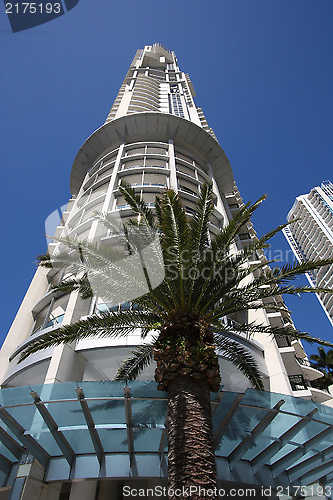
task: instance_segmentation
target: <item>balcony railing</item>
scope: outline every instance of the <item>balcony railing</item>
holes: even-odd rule
[[[305,380],[303,376],[301,375],[293,375],[288,377],[291,385],[292,390],[295,391],[303,390],[307,390],[309,386],[311,386],[309,382]]]
[[[290,347],[291,347],[291,342],[290,337],[279,335],[275,335],[275,337],[277,344],[279,348]]]
[[[300,358],[296,356],[296,361],[297,359],[298,363],[304,366],[311,367],[311,364],[308,359],[304,358]]]

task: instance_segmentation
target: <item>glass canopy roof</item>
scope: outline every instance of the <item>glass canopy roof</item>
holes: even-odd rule
[[[46,469],[46,480],[65,480],[82,477],[165,477],[167,473],[167,435],[166,424],[167,394],[156,390],[156,382],[135,381],[124,387],[123,383],[111,381],[98,382],[62,383],[4,389],[0,390],[0,468],[4,485],[14,465],[28,452]],[[248,389],[244,394],[220,391],[217,395],[212,395],[214,445],[219,479],[271,487],[305,486],[319,480],[322,485],[333,487],[333,409],[310,401],[285,395]]]

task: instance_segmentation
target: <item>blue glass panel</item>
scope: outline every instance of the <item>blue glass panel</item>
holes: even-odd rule
[[[86,426],[86,422],[84,416],[81,406],[78,400],[74,401],[69,401],[55,402],[47,403],[46,407],[49,412],[56,423],[60,427],[79,426]]]
[[[229,392],[227,392],[226,394],[225,392],[221,402],[213,417],[213,433],[217,432],[218,427],[228,412],[231,405],[235,400],[238,394]]]
[[[2,455],[12,462],[13,463],[18,461],[16,457],[14,457],[10,451],[1,443],[0,444],[0,455]]]
[[[314,418],[323,422],[333,425],[333,408],[327,406],[323,404],[319,405],[320,404],[316,405],[319,410],[318,413],[315,414]]]
[[[288,415],[281,413],[279,413],[265,430],[262,435],[274,438],[280,438],[283,434],[300,421],[299,417],[292,415]]]
[[[167,397],[166,392],[157,390],[157,383],[154,381],[132,381],[128,384],[131,389],[131,394],[132,398],[135,397],[142,397],[153,398],[166,399]]]
[[[162,429],[151,429],[138,428],[134,429],[133,428],[134,448],[135,452],[157,452],[158,450],[162,434]]]
[[[75,390],[77,386],[76,382],[67,382],[65,383],[60,383],[39,385],[31,386],[33,390],[37,393],[43,402],[48,401],[56,401],[68,399],[77,399],[77,396]]]
[[[273,393],[266,391],[260,391],[253,389],[247,389],[241,403],[243,405],[247,405],[259,407],[264,408],[273,408],[280,400],[284,400],[287,396],[283,394]],[[281,406],[284,410],[285,405]]]
[[[34,405],[27,405],[25,406],[8,408],[7,411],[24,429],[28,431],[33,428],[34,429],[41,429],[45,426],[39,413],[36,409]]]
[[[59,447],[58,446],[51,433],[47,430],[39,433],[35,433],[31,434],[38,443],[52,456],[62,456],[63,454]]]
[[[164,425],[167,411],[167,401],[161,400],[133,400],[133,398],[131,402],[132,406],[132,419],[134,425],[141,424],[146,425],[144,424],[159,425]]]
[[[275,463],[282,458],[286,457],[285,456],[293,451],[299,447],[294,445],[287,443],[267,462],[270,464],[271,464]]]
[[[124,382],[108,381],[92,382],[86,381],[88,382],[79,382],[79,386],[83,389],[84,394],[86,398],[103,398],[120,397],[124,397]]]
[[[327,426],[318,422],[310,421],[297,435],[293,437],[291,441],[297,444],[301,445],[305,444],[308,440],[314,437],[322,431],[328,428],[327,427]]]
[[[0,424],[1,428],[5,430],[19,445],[20,446],[22,446],[22,444],[18,439],[6,425],[0,420]]]
[[[283,412],[287,412],[294,413],[294,414],[304,416],[311,412],[312,410],[316,408],[316,405],[311,401],[306,400],[301,398],[298,398],[290,396],[284,396],[285,402],[281,409]]]
[[[246,452],[242,458],[245,460],[247,460],[251,461],[258,455],[274,442],[275,442],[275,440],[269,436],[266,436],[262,435],[256,439],[253,447],[252,447]]]
[[[90,435],[89,431],[84,429],[80,429],[76,430],[70,430],[62,431],[64,436],[67,440],[76,454],[80,454],[95,453],[95,451]]]
[[[30,388],[26,386],[22,386],[24,387],[19,387],[3,389],[0,390],[0,404],[5,407],[8,406],[12,406],[17,404],[21,404],[30,403],[33,401],[30,392]]]
[[[94,401],[88,400],[88,405],[92,416],[96,425],[101,424],[126,424],[125,409],[124,400],[118,400],[100,401],[96,400]]]
[[[128,452],[127,435],[127,429],[98,429],[98,433],[104,450],[106,453],[111,452]]]

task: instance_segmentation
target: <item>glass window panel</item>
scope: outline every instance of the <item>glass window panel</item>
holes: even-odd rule
[[[126,422],[124,400],[94,401],[89,400],[88,403],[92,416],[96,425],[101,424],[107,425],[108,424],[123,424]]]
[[[157,398],[162,399],[166,399],[166,393],[161,391],[157,390],[157,386],[156,382],[152,381],[131,381],[129,384],[131,391],[132,398],[137,397]]]
[[[49,430],[45,430],[45,431],[38,433],[33,433],[32,436],[51,456],[62,456],[63,454]]]
[[[333,425],[333,408],[327,406],[323,404],[321,404],[316,405],[319,410],[315,415],[314,418],[323,422]]]
[[[95,453],[95,450],[88,429],[79,429],[75,430],[70,430],[62,431],[64,436],[65,437],[76,454],[80,454]]]
[[[160,425],[164,425],[166,416],[167,408],[167,401],[155,400],[132,400],[132,417],[134,425],[143,424]]]
[[[127,429],[98,429],[98,433],[104,450],[106,453],[111,452],[128,452],[127,435]]]
[[[7,411],[25,430],[29,431],[34,423],[38,425],[38,428],[41,428],[42,426],[41,416],[40,415],[33,404],[28,405],[17,407],[8,408]]]
[[[265,436],[261,435],[261,436],[256,438],[255,441],[254,446],[249,449],[244,455],[242,458],[245,460],[249,460],[251,461],[259,454],[274,442],[275,442],[275,440],[269,436]]]
[[[157,452],[158,450],[162,434],[162,430],[160,429],[138,428],[134,428],[133,430],[134,448],[135,452]]]
[[[159,159],[150,158],[146,158],[146,166],[158,167],[162,168],[166,168],[166,165],[167,167],[166,161]]]
[[[268,427],[264,430],[263,435],[265,436],[272,437],[276,439],[280,438],[283,434],[300,421],[300,418],[296,416],[279,413],[274,419]]]
[[[327,426],[318,422],[310,421],[297,435],[293,437],[291,441],[293,442],[301,445],[305,444],[308,440],[314,437],[322,431],[328,428],[327,427]]]
[[[147,154],[161,154],[165,155],[166,154],[166,150],[162,148],[149,146],[147,148]]]
[[[243,399],[242,400],[242,404],[247,405],[265,408],[272,408],[281,400],[285,400],[286,395],[264,391],[260,391],[253,389],[247,389]],[[285,410],[285,404],[281,407]]]
[[[128,149],[126,152],[127,155],[142,154],[146,153],[145,152],[145,147],[141,147],[140,149],[139,147],[137,148]]]
[[[56,401],[69,399],[73,400],[77,400],[77,397],[75,389],[77,386],[76,382],[65,382],[67,383],[62,383],[39,385],[35,385],[31,386],[34,391],[38,394],[42,401]]]
[[[82,411],[81,406],[78,400],[75,401],[71,401],[53,402],[46,404],[47,409],[56,423],[60,427],[77,426],[87,425]]]
[[[289,412],[304,416],[311,412],[317,406],[311,401],[309,401],[302,398],[298,398],[290,396],[285,396],[281,399],[285,399],[285,402],[281,409],[284,412]]]
[[[288,443],[282,447],[267,463],[271,464],[275,463],[282,458],[293,451],[298,448],[298,446]]]
[[[2,455],[12,462],[17,462],[17,458],[12,455],[12,454],[0,441],[0,454]]]
[[[0,390],[0,404],[5,407],[6,406],[11,406],[17,404],[32,403],[32,398],[30,394],[30,389],[26,385],[22,387],[9,388]]]
[[[79,385],[83,390],[86,398],[105,398],[120,397],[124,397],[124,382],[108,381],[102,381],[98,382],[92,381],[87,381],[85,382],[80,382]]]

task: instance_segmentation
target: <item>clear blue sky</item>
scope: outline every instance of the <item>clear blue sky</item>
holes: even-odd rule
[[[196,104],[202,107],[232,165],[236,182],[245,201],[254,200],[266,193],[270,196],[254,219],[255,227],[259,235],[283,222],[297,195],[306,193],[322,181],[332,177],[332,120],[333,0],[187,0],[163,2],[159,0],[129,0],[125,3],[108,0],[80,0],[79,4],[66,15],[39,27],[13,34],[2,6],[0,15],[1,71],[0,97],[1,189],[1,320],[0,341],[5,337],[35,270],[35,257],[46,250],[43,222],[51,212],[67,202],[70,195],[69,178],[72,162],[78,150],[87,137],[103,123],[137,49],[157,41],[175,51],[182,70],[190,74],[197,95]],[[332,341],[333,331],[315,296],[287,301],[297,327]],[[272,253],[289,249],[282,236],[275,239]]]

